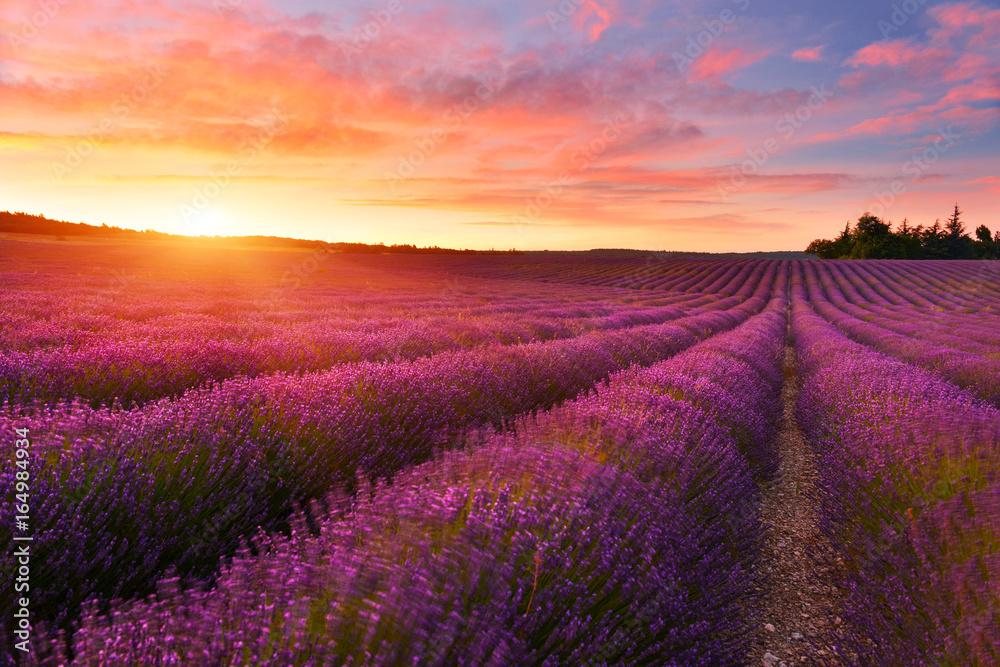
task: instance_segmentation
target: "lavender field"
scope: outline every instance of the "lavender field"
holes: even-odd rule
[[[794,260],[593,256],[561,252],[479,256],[334,254],[116,244],[66,245],[10,241],[0,251],[0,430],[3,434],[0,661],[48,665],[996,665],[1000,659],[1000,270],[996,261]],[[14,545],[30,545],[30,589],[14,590],[21,566]],[[30,600],[30,642],[14,613]]]

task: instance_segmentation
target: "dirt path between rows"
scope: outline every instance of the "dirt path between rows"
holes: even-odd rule
[[[817,529],[817,511],[815,455],[807,444],[795,417],[795,405],[799,390],[793,350],[789,345],[785,349],[783,398],[784,410],[778,440],[780,459],[779,478],[763,490],[762,514],[766,534],[761,567],[761,593],[758,622],[754,630],[748,664],[772,667],[792,667],[796,665],[839,665],[831,652],[822,648],[822,638],[839,625],[837,591],[831,584],[833,573],[830,568],[817,564],[814,554],[830,554],[829,543]]]

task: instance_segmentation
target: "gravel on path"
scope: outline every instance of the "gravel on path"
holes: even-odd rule
[[[753,632],[752,646],[748,664],[769,667],[792,667],[796,665],[840,665],[826,641],[836,636],[840,595],[834,583],[838,578],[831,563],[836,563],[830,544],[819,530],[815,456],[805,439],[795,417],[795,403],[800,389],[793,347],[787,346],[785,350],[783,400],[784,412],[777,442],[780,455],[779,475],[776,481],[763,489],[762,516],[766,533],[761,569],[758,623]]]

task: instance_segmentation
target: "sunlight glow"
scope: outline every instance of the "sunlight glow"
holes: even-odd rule
[[[238,234],[231,227],[229,223],[231,218],[226,210],[220,207],[210,206],[203,211],[197,212],[188,216],[184,223],[181,233],[192,236],[221,236]]]

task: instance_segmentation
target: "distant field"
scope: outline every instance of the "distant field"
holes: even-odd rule
[[[4,436],[0,541],[30,548],[30,589],[15,591],[22,563],[12,546],[0,552],[1,653],[14,659],[22,595],[30,598],[32,658],[39,664],[471,664],[481,665],[758,664],[776,624],[789,663],[898,664],[1000,664],[1000,267],[996,261],[848,261],[534,253],[490,256],[337,254],[314,250],[217,249],[144,242],[58,241],[8,234],[0,242],[0,429]],[[802,606],[791,592],[777,612],[778,573],[791,562],[827,592]],[[807,539],[775,544],[776,513],[806,505]],[[803,442],[808,475],[790,472],[792,434]]]

